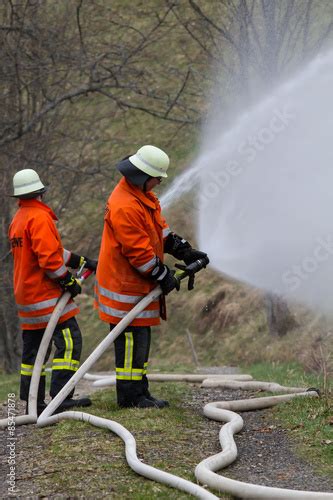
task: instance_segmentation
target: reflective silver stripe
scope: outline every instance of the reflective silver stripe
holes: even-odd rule
[[[137,152],[134,156],[137,156],[142,162],[153,170],[154,170],[158,173],[163,174],[165,174],[165,169],[157,167],[156,165],[153,165],[142,157],[140,153]]]
[[[79,367],[69,361],[53,361],[52,364],[52,368],[57,367],[64,367],[77,370],[78,368]]]
[[[51,278],[58,278],[63,276],[67,271],[67,269],[65,265],[63,265],[55,271],[46,271],[47,276]]]
[[[65,264],[67,264],[71,256],[71,252],[65,249],[63,249],[63,257]]]
[[[116,318],[121,318],[125,317],[128,313],[130,311],[125,311],[119,310],[106,306],[104,304],[98,303],[100,310],[111,316],[118,317]],[[152,318],[159,317],[160,315],[159,310],[147,310],[149,311],[144,311],[137,315],[136,318]]]
[[[120,294],[108,290],[98,285],[98,290],[100,294],[106,297],[119,302],[127,303],[131,303],[135,304],[139,302],[143,297],[144,296],[135,296]]]
[[[65,328],[67,329],[63,329],[62,332],[65,344],[65,350],[64,359],[70,362],[71,362],[72,356],[73,346],[73,342],[70,330],[69,328]]]
[[[136,373],[139,374],[143,372],[143,369],[142,368],[138,369],[136,368],[132,368],[131,371],[132,373]],[[116,373],[120,372],[124,372],[125,368],[116,368]]]
[[[165,268],[163,272],[157,279],[157,281],[161,281],[166,275],[168,271],[167,267],[165,265]]]
[[[133,333],[131,332],[125,332],[125,338],[126,336],[125,345],[125,354],[124,365],[124,369],[129,371],[130,373],[132,368],[133,354],[133,346],[134,342],[133,337]]]
[[[138,377],[141,379],[143,374],[143,370],[134,372],[135,371],[125,371],[117,370],[116,374],[117,378],[119,376],[124,376],[132,378],[137,377]]]
[[[20,317],[20,323],[30,324],[34,324],[48,322],[51,317],[51,314],[46,315],[33,317]],[[76,303],[71,303],[66,306],[63,311],[62,316],[68,312],[69,312],[77,307]]]
[[[55,299],[51,299],[28,305],[23,305],[17,304],[18,310],[21,311],[27,311],[25,312],[40,310],[53,306],[57,303],[58,299],[59,298],[53,298]]]
[[[169,227],[168,227],[166,228],[164,228],[162,234],[164,239],[169,233],[170,235],[171,231]]]
[[[145,264],[139,267],[136,267],[136,269],[140,272],[144,272],[148,270],[153,266],[156,264],[156,257],[155,255],[152,259]]]

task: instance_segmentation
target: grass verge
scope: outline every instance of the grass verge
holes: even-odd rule
[[[45,474],[34,479],[34,487],[40,496],[60,495],[66,492],[67,497],[114,498],[137,500],[150,499],[182,499],[194,497],[180,491],[143,478],[130,469],[125,459],[123,441],[117,436],[109,431],[97,428],[85,423],[74,421],[64,421],[52,427],[39,429],[33,436],[26,436],[26,446],[39,453],[39,441],[44,443],[40,458],[35,456],[40,468],[46,470]],[[211,433],[207,432],[207,421],[200,412],[181,404],[184,399],[193,389],[187,384],[154,384],[154,393],[158,397],[170,400],[171,406],[162,410],[150,409],[119,409],[116,404],[114,389],[93,393],[93,407],[88,411],[95,415],[115,421],[126,427],[136,438],[138,458],[148,464],[196,483],[194,468],[202,459],[212,454],[212,446],[218,446],[217,439],[219,423],[211,422]],[[67,472],[75,467],[75,479]],[[227,495],[220,498],[227,499],[231,498]],[[200,447],[196,446],[199,439]]]
[[[17,374],[9,374],[11,375],[0,373],[0,401],[7,401],[8,395],[9,393],[13,393],[17,395],[19,394],[19,375]]]
[[[276,406],[273,411],[273,415],[290,434],[297,454],[313,464],[314,468],[320,473],[326,474],[333,478],[333,404],[332,383],[327,385],[325,392],[323,390],[324,381],[320,375],[305,373],[301,366],[295,363],[291,364],[275,363],[270,364],[261,363],[245,368],[255,379],[260,380],[272,381],[289,386],[298,386],[306,388],[315,387],[321,391],[321,396],[317,398],[297,398],[287,403]]]

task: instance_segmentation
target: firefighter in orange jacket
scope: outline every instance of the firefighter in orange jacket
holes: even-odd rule
[[[25,169],[16,173],[13,179],[14,197],[19,199],[19,207],[10,225],[9,236],[14,263],[14,293],[23,334],[20,395],[21,399],[28,402],[29,389],[36,356],[44,331],[59,298],[64,291],[70,291],[72,298],[81,292],[80,284],[66,267],[79,268],[85,260],[85,267],[95,271],[97,265],[96,261],[75,254],[63,248],[59,234],[55,224],[57,218],[52,210],[42,202],[42,196],[46,189],[36,172],[30,169]],[[50,394],[54,398],[78,368],[82,345],[81,332],[74,316],[80,311],[72,299],[66,306],[54,332],[53,339],[56,349],[53,361]],[[92,403],[89,398],[73,399],[74,389],[59,408],[58,412],[76,406],[88,406]],[[46,408],[45,401],[45,370],[43,369],[38,390],[37,407],[38,415]],[[52,349],[50,344],[45,363]]]
[[[162,300],[156,300],[137,316],[125,331],[120,334],[115,341],[116,384],[118,405],[122,407],[163,407],[168,405],[167,401],[156,399],[150,394],[146,377],[150,344],[151,326],[160,324],[160,309],[164,296],[175,288],[179,289],[179,283],[170,269],[163,262],[164,252],[168,253],[188,264],[207,255],[193,248],[186,240],[171,231],[162,215],[159,202],[152,189],[167,177],[169,158],[165,152],[151,145],[146,145],[139,149],[137,153],[122,160],[117,166],[123,177],[109,197],[105,210],[104,225],[96,278],[95,305],[102,320],[110,324],[111,329],[148,293],[159,283],[163,293]]]

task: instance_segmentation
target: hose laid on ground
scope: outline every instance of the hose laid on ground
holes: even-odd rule
[[[180,382],[201,382],[201,388],[219,387],[227,389],[255,390],[259,390],[271,392],[294,393],[303,392],[305,388],[283,386],[276,383],[257,381],[252,380],[252,376],[247,374],[222,374],[218,375],[204,374],[168,374],[148,374],[147,377],[149,381],[154,381],[163,382],[167,381]],[[93,381],[93,386],[98,387],[104,387],[116,384],[116,375],[109,376],[105,375],[100,376],[96,375],[87,374],[83,377]]]
[[[258,381],[247,381],[237,382],[237,379],[228,381],[219,380],[215,378],[207,378],[202,382],[201,387],[206,388],[213,387],[211,388],[222,387],[228,389],[255,390],[261,390],[271,392],[293,393],[302,392],[304,391],[304,388],[296,387],[291,387],[281,386],[280,384],[268,382]]]
[[[247,374],[223,374],[219,375],[201,374],[161,374],[153,373],[147,375],[148,381],[164,382],[168,381],[179,382],[203,383],[207,380],[213,379],[213,381],[217,380],[220,384],[226,383],[229,381],[247,381],[252,380],[252,376]],[[100,376],[87,373],[83,376],[88,380],[93,381],[93,386],[100,387],[104,387],[116,384],[116,375],[111,376],[105,375]]]
[[[217,471],[231,464],[237,457],[237,448],[233,436],[243,428],[243,419],[236,413],[229,410],[245,411],[272,406],[298,396],[304,397],[309,396],[318,396],[315,390],[297,394],[293,394],[271,397],[257,398],[254,400],[245,400],[209,403],[204,408],[204,413],[208,418],[219,421],[228,422],[221,428],[219,436],[222,452],[207,458],[197,465],[195,472],[197,479],[204,484],[221,492],[227,492],[237,497],[243,498],[262,499],[266,499],[270,500],[279,499],[290,500],[288,499],[302,500],[306,499],[319,500],[324,500],[333,499],[333,494],[331,493],[308,491],[303,491],[269,487],[242,482],[225,477],[215,473]]]
[[[217,496],[208,491],[203,487],[182,478],[150,466],[140,461],[137,456],[136,451],[136,442],[134,437],[127,429],[117,422],[113,421],[86,413],[75,411],[68,411],[47,418],[42,420],[38,419],[38,426],[42,427],[53,424],[66,419],[73,419],[86,422],[98,427],[105,428],[118,435],[124,441],[126,458],[129,466],[138,474],[153,480],[186,492],[200,499],[207,500],[218,500]]]
[[[157,287],[141,300],[119,323],[97,347],[59,393],[50,403],[37,420],[37,426],[45,426],[69,418],[86,421],[94,425],[107,428],[116,433],[124,440],[126,448],[126,457],[131,468],[140,474],[173,487],[180,489],[203,499],[216,499],[217,497],[200,486],[142,463],[136,456],[136,447],[134,437],[123,427],[118,423],[82,412],[66,412],[51,416],[77,383],[104,352],[141,311],[145,309],[152,301],[157,299],[161,293],[161,287]],[[214,408],[224,413],[217,419],[229,422],[220,430],[226,445],[234,449],[235,445],[232,436],[242,428],[243,422],[240,416],[235,413],[219,408]],[[215,484],[216,476],[212,471],[216,465],[215,457],[228,453],[228,449],[219,454],[209,458],[199,464],[196,469],[196,474],[206,485],[206,477],[208,476],[209,484]],[[330,494],[311,492],[295,492],[295,494],[302,494],[302,497],[298,496],[294,498],[314,498],[327,498]],[[248,485],[251,489],[249,498],[275,498],[269,491],[269,496],[252,496],[253,491],[262,491],[263,486]],[[231,480],[227,480],[232,482],[233,492],[236,488],[235,483],[240,483],[242,492],[241,496],[246,499],[247,491],[247,484]],[[50,322],[50,332],[57,324],[56,316],[52,316]],[[295,490],[282,490],[274,488],[268,488],[268,490],[287,492]],[[40,357],[42,365],[38,367],[40,374],[45,355]],[[293,498],[289,496],[277,496],[277,498]],[[34,415],[28,415],[30,424]],[[211,486],[221,490],[220,484],[216,486]],[[224,489],[228,492],[228,483]],[[228,434],[229,440],[223,437]],[[294,395],[283,396],[289,398]],[[308,396],[314,394],[307,392]],[[32,403],[35,399],[31,398]],[[226,431],[222,430],[227,427]]]
[[[250,390],[259,390],[274,392],[282,392],[287,393],[282,395],[248,399],[208,403],[204,408],[204,413],[208,418],[228,423],[221,427],[220,440],[222,452],[202,461],[195,469],[195,476],[204,485],[222,492],[226,492],[241,498],[251,498],[295,500],[310,499],[317,500],[333,498],[332,493],[294,490],[262,486],[230,479],[215,473],[231,464],[237,457],[237,448],[233,436],[243,428],[243,418],[233,411],[248,411],[266,408],[288,401],[296,397],[318,397],[318,392],[314,390],[305,391],[304,388],[293,388],[282,386],[278,384],[259,381],[248,382],[247,380],[234,382],[223,380],[223,375],[211,379],[210,376],[198,374],[152,374],[149,380],[155,380],[154,375],[158,375],[157,381],[182,381],[199,382],[203,380],[201,387],[214,387],[218,386],[226,388]],[[92,385],[110,385],[110,378],[106,375],[101,376],[88,374],[90,379],[95,381]],[[252,376],[245,376],[246,379]]]

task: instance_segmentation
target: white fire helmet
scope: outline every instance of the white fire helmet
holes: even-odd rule
[[[13,180],[13,184],[14,192],[13,196],[18,198],[21,197],[27,197],[31,194],[40,194],[46,191],[45,187],[41,181],[38,174],[34,170],[30,169],[24,169],[19,171],[14,175]]]
[[[170,163],[168,155],[162,150],[154,146],[150,145],[145,145],[140,148],[135,154],[129,157],[129,161],[134,165],[140,170],[148,175],[152,177],[160,177],[167,178],[167,171]]]

